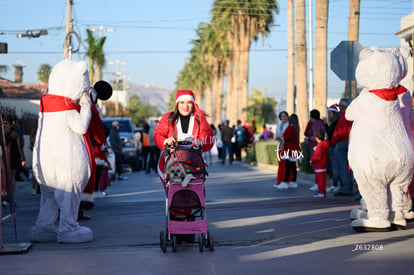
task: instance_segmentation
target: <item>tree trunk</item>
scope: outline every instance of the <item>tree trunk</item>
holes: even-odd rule
[[[315,64],[315,80],[314,103],[315,109],[319,110],[322,116],[325,117],[327,116],[327,39],[328,17],[328,13],[329,5],[328,0],[316,0],[316,34],[315,41],[316,39]]]
[[[296,71],[297,93],[297,110],[299,121],[300,129],[305,129],[309,118],[308,96],[307,89],[307,58],[306,35],[306,9],[305,0],[297,0],[296,9]],[[303,130],[300,133],[300,140],[303,140]]]
[[[359,33],[360,11],[360,0],[350,0],[350,12],[348,28],[348,40],[351,41],[358,41],[359,39]],[[357,82],[355,81],[351,81],[351,88],[352,93],[353,94],[349,95],[349,83],[350,81],[346,81],[345,90],[344,95],[350,99],[350,101],[354,98],[356,97],[357,87]]]
[[[233,118],[237,115],[233,115],[233,113],[236,113],[237,109],[236,110],[237,106],[235,106],[237,103],[237,99],[235,95],[234,89],[233,72],[233,65],[231,60],[227,65],[226,68],[226,81],[227,85],[226,100],[226,120],[228,120],[235,119]]]
[[[248,119],[248,86],[249,64],[249,47],[250,43],[248,41],[244,41],[243,46],[244,44],[242,51],[241,49],[240,64],[240,78],[239,78],[241,90],[240,88],[240,105],[239,112],[240,112],[237,118],[241,120],[242,121],[244,121]],[[243,39],[246,39],[251,40],[246,37]],[[236,123],[237,119],[235,122]]]
[[[206,113],[210,115],[213,113],[212,112],[212,91],[211,87],[206,87],[204,90],[205,106],[206,104],[205,111]],[[211,117],[209,116],[208,115],[207,119],[210,124],[211,122]]]
[[[288,0],[287,22],[288,32],[288,52],[287,77],[286,106],[286,111],[290,114],[295,113],[295,106],[294,89],[295,81],[294,77],[295,69],[294,42],[294,10],[293,12],[294,4],[294,0]]]
[[[223,77],[222,73],[218,72],[213,78],[213,97],[214,107],[212,119],[213,122],[216,126],[221,123],[222,115],[223,95]],[[221,71],[220,66],[222,65],[218,65],[219,68],[218,71]]]

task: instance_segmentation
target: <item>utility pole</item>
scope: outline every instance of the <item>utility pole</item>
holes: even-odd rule
[[[108,64],[115,64],[116,66],[116,70],[115,77],[116,75],[115,84],[115,112],[116,116],[118,116],[119,110],[119,76],[120,74],[119,69],[119,65],[124,65],[128,63],[124,61],[121,61],[117,59],[115,62],[111,61],[108,62]]]
[[[313,109],[313,93],[314,95],[313,88],[313,34],[312,30],[313,26],[312,21],[312,0],[309,0],[308,13],[309,11],[309,47],[308,51],[309,55],[309,88],[308,86],[309,94],[309,109]]]
[[[73,31],[72,12],[73,0],[68,0],[67,6],[66,19],[65,37],[64,44],[64,58],[66,59],[70,59],[71,57],[71,32]]]

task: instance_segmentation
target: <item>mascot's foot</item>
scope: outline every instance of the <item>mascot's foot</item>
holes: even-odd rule
[[[81,226],[78,230],[74,231],[66,231],[58,233],[57,237],[57,241],[61,243],[80,243],[89,242],[93,240],[93,234],[92,230],[86,227]]]
[[[57,239],[57,235],[55,231],[55,230],[47,228],[33,227],[30,231],[31,239],[32,241],[37,242],[55,242]]]
[[[367,218],[367,211],[362,209],[356,208],[354,209],[352,209],[350,213],[350,219],[353,220],[359,219],[362,218]]]
[[[408,223],[413,222],[414,222],[414,211],[410,210],[411,211],[404,212],[404,217],[405,219]]]
[[[401,219],[403,220],[396,220],[392,221],[391,226],[391,230],[405,230],[407,225],[407,223],[405,219]]]
[[[366,218],[361,218],[353,221],[351,223],[352,228],[356,231],[361,232],[386,232],[391,230],[391,223],[387,220],[370,219]]]

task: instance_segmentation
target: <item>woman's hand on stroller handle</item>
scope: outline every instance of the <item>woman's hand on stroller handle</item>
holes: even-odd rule
[[[168,138],[164,141],[164,147],[174,147],[176,144],[176,140],[173,136]]]
[[[195,139],[194,138],[192,142],[192,146],[194,149],[198,149],[201,148],[203,144],[202,145],[202,140]]]

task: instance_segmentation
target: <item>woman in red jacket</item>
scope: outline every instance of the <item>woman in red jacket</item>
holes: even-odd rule
[[[185,141],[190,143],[194,146],[202,146],[202,151],[205,152],[211,150],[215,141],[214,134],[211,127],[207,121],[205,112],[201,110],[195,102],[195,98],[193,92],[190,90],[178,90],[176,97],[176,106],[174,111],[164,114],[154,132],[154,141],[159,149],[163,150],[166,145],[171,146],[175,145],[179,142]],[[164,176],[165,161],[164,154],[160,158],[158,166],[158,172],[165,190],[166,183]]]
[[[299,142],[299,123],[298,118],[296,114],[292,114],[289,118],[289,125],[286,129],[283,134],[283,139],[284,141],[282,150],[280,153],[280,158],[285,160],[285,165],[284,180],[276,187],[279,189],[297,188],[298,186],[296,182],[297,176],[297,171],[296,162],[302,158],[303,158]]]

